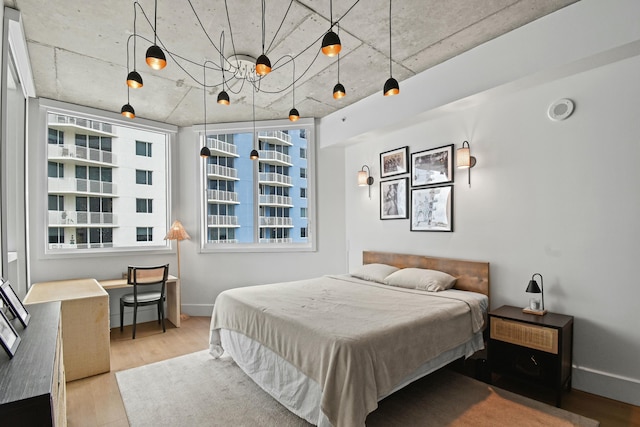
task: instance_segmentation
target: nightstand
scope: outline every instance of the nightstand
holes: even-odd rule
[[[549,312],[542,316],[523,313],[521,307],[503,306],[489,313],[490,334],[488,349],[488,358],[491,371],[503,375],[514,377],[525,382],[552,388],[556,393],[556,406],[560,407],[563,388],[571,389],[572,344],[573,332],[573,317]]]

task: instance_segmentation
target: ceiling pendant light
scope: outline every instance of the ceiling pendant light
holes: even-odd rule
[[[134,29],[133,36],[134,40],[133,57],[133,70],[128,73],[127,78],[127,84],[130,88],[134,88],[134,89],[143,87],[143,80],[140,74],[136,70],[136,47],[137,43],[136,22],[136,14],[135,3],[134,6]]]
[[[134,108],[130,105],[129,94],[129,88],[127,88],[127,103],[121,107],[121,114],[126,117],[131,119],[135,118],[135,112]]]
[[[389,0],[389,61],[390,75],[389,79],[385,82],[383,92],[384,96],[390,96],[399,94],[400,91],[398,81],[392,77],[392,59],[391,36],[391,0]]]
[[[341,42],[338,35],[332,31],[333,25],[334,25],[332,11],[332,0],[330,0],[330,21],[331,25],[329,30],[323,38],[321,51],[327,56],[333,57],[339,54],[341,50]]]
[[[211,152],[207,145],[207,134],[206,125],[207,121],[206,102],[206,91],[207,93],[206,84],[206,60],[203,66],[203,100],[204,122],[204,144],[200,152],[200,157],[205,159],[211,156]]]
[[[292,108],[289,113],[289,120],[293,122],[297,121],[300,117],[300,115],[298,111],[295,107],[295,62],[292,57],[293,69],[292,94],[293,96]]]
[[[163,69],[166,65],[166,58],[161,48],[157,44],[157,0],[155,2],[154,34],[154,45],[148,48],[146,55],[146,62],[152,69],[159,70]]]
[[[262,54],[257,58],[255,70],[257,75],[264,76],[271,72],[271,63],[269,59],[265,53],[265,16],[265,0],[262,0]]]

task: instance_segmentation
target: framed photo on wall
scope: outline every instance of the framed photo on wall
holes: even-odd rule
[[[380,156],[380,177],[384,178],[409,172],[408,165],[408,146],[399,148],[381,153]]]
[[[397,219],[404,219],[408,218],[408,179],[407,177],[380,182],[380,220]]]
[[[430,231],[453,232],[453,185],[431,187],[414,189],[411,190],[411,208],[410,231]]]
[[[5,303],[9,308],[13,315],[18,318],[24,327],[27,327],[30,317],[30,315],[13,289],[8,281],[4,281],[4,280],[0,278],[0,296]]]
[[[5,350],[11,359],[14,356],[20,342],[20,337],[7,318],[1,310],[0,313],[0,344]]]
[[[411,154],[411,186],[415,187],[453,182],[454,177],[453,174],[453,144],[414,153]]]

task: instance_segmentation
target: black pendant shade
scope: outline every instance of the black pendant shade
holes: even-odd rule
[[[300,117],[298,110],[296,108],[292,108],[289,113],[289,120],[293,122],[297,121]]]
[[[131,119],[135,118],[135,111],[133,107],[128,103],[124,105],[123,105],[121,109],[121,114],[126,117]]]
[[[322,43],[322,51],[326,56],[333,57],[339,54],[341,50],[341,42],[339,36],[334,32],[330,30],[324,35]]]
[[[211,154],[210,149],[206,146],[202,147],[202,148],[200,152],[200,156],[203,158],[206,158],[210,156]]]
[[[159,70],[163,69],[166,65],[166,58],[164,53],[161,48],[156,45],[151,45],[153,46],[149,47],[146,53],[146,62],[152,69]]]
[[[255,160],[259,159],[259,154],[257,150],[255,149],[253,149],[250,154],[250,158],[251,160]]]
[[[271,72],[271,63],[268,57],[264,54],[263,54],[258,57],[258,58],[256,62],[256,66],[255,70],[258,75],[263,76]]]
[[[229,105],[230,103],[230,99],[228,94],[226,91],[222,91],[218,94],[217,99],[217,103],[223,105]]]
[[[137,71],[134,70],[130,72],[129,73],[127,77],[127,85],[132,88],[134,88],[134,89],[143,87],[143,80],[141,76]]]
[[[399,94],[400,90],[399,89],[399,85],[397,81],[397,80],[392,77],[391,77],[385,82],[383,92],[384,96],[390,96]]]
[[[342,98],[346,96],[346,91],[344,86],[340,83],[339,83],[334,86],[333,93],[333,95],[334,99],[338,99]]]

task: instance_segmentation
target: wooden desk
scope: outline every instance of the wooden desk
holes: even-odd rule
[[[166,314],[166,318],[177,327],[180,328],[181,299],[180,281],[176,276],[169,275],[166,284],[166,303],[167,307]],[[109,280],[102,280],[98,282],[105,290],[132,287],[134,286],[128,284],[126,279],[111,279]]]
[[[110,371],[110,339],[109,316],[109,298],[107,293],[98,283],[95,279],[77,279],[36,283],[32,285],[24,300],[24,304],[34,304],[55,301],[61,301],[62,311],[62,332],[64,352],[63,357],[67,381],[71,381]]]

